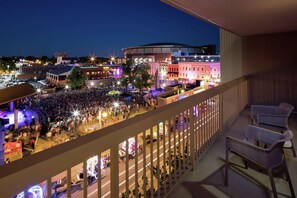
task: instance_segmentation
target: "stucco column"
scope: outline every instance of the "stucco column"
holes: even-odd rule
[[[15,108],[14,111],[14,123],[15,129],[18,129],[18,109]]]
[[[1,166],[3,165],[5,160],[4,159],[4,152],[5,138],[4,140],[5,135],[5,131],[3,130],[4,128],[2,125],[1,120],[0,123],[0,166]]]
[[[9,105],[11,113],[12,112],[14,111],[14,102],[10,102]]]

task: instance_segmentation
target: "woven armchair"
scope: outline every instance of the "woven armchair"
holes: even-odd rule
[[[277,106],[257,105],[251,105],[251,116],[253,123],[257,125],[262,124],[266,124],[274,126],[281,127],[287,129],[289,129],[288,124],[288,119],[291,113],[294,108],[292,105],[285,103],[281,103],[281,104]]]
[[[292,139],[293,135],[291,131],[287,130],[282,134],[271,131],[266,129],[251,125],[248,125],[245,139],[241,140],[230,136],[226,137],[226,150],[225,173],[225,185],[228,186],[228,178],[229,156],[229,151],[241,157],[245,163],[245,167],[247,168],[247,162],[251,163],[267,171],[270,179],[273,194],[275,198],[277,197],[276,189],[273,177],[273,170],[278,167],[282,166],[286,176],[287,181],[289,185],[292,197],[296,197],[294,191],[288,170],[284,156],[283,151],[283,146],[286,141]]]

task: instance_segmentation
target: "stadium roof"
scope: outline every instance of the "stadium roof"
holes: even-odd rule
[[[10,87],[0,90],[0,105],[9,103],[10,102],[18,100],[26,97],[31,96],[36,94],[36,90],[34,87],[27,83],[23,83],[15,86]]]
[[[154,43],[142,45],[143,46],[150,46],[151,47],[156,46],[160,46],[164,45],[167,46],[168,45],[173,46],[177,46],[190,47],[194,47],[189,45],[184,44],[169,42],[161,42],[159,43]]]
[[[201,48],[205,46],[192,46],[185,44],[176,43],[170,42],[161,42],[157,43],[153,43],[137,46],[129,47],[121,49],[124,50],[136,48],[158,48],[162,47],[169,48],[167,47],[174,48]]]

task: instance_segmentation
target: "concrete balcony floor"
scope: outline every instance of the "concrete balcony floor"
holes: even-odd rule
[[[227,197],[240,198],[245,198],[258,197],[256,198],[272,197],[271,185],[268,175],[251,168],[245,169],[242,162],[241,158],[233,154],[230,155],[230,160],[233,164],[229,167],[229,185],[224,187],[224,174],[225,152],[225,137],[229,135],[240,138],[244,137],[245,130],[245,126],[250,123],[250,112],[248,108],[235,120],[231,126],[209,149],[200,159],[196,161],[194,172],[187,173],[177,186],[173,190],[169,196],[171,198],[188,198],[192,197],[197,198],[212,198],[216,197],[223,198]],[[286,159],[289,171],[295,192],[295,195],[297,192],[297,157],[294,158],[291,149],[284,149]],[[275,181],[278,197],[291,197],[291,195],[288,183],[283,179],[285,175],[275,176]],[[289,125],[294,135],[293,141],[296,149],[297,143],[297,115],[291,114]],[[240,166],[233,165],[235,164]]]

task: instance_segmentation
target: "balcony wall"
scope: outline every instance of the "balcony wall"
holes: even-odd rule
[[[97,197],[115,197],[134,189],[143,194],[151,193],[162,197],[168,194],[184,173],[188,172],[193,168],[195,160],[213,143],[220,134],[232,121],[247,104],[247,81],[244,77],[220,86],[195,95],[169,105],[167,105],[98,131],[63,144],[0,167],[0,183],[1,189],[7,189],[0,192],[0,197],[11,197],[24,190],[35,184],[42,184],[48,197],[52,195],[52,184],[53,178],[62,173],[68,178],[74,178],[72,168],[78,164],[82,164],[83,172],[87,174],[87,160],[94,155],[102,156],[106,151],[110,157],[111,163],[109,169],[108,181],[104,180],[97,182],[97,189],[91,193]],[[122,162],[119,158],[119,151],[122,143],[132,137],[135,138],[136,147],[140,146],[143,151],[137,151],[135,158]],[[87,197],[89,189],[87,183],[87,178],[84,178],[81,194],[77,196]],[[66,194],[71,195],[71,183],[68,179]],[[165,171],[169,173],[164,182],[161,176]],[[146,135],[152,135],[149,139],[153,144],[147,143]],[[109,187],[102,189],[105,182],[110,182]],[[129,158],[128,148],[124,155]],[[147,178],[148,184],[144,182],[143,178]],[[153,132],[156,132],[155,141]],[[157,172],[151,171],[154,167]],[[136,184],[141,186],[135,189]],[[98,174],[102,175],[100,169]],[[99,159],[99,168],[101,163]]]
[[[282,102],[285,102],[291,104],[297,109],[297,91],[296,87],[297,83],[297,70],[295,66],[290,68],[278,69],[263,73],[255,74],[250,76],[248,84],[249,93],[249,104],[262,104],[277,105]]]

